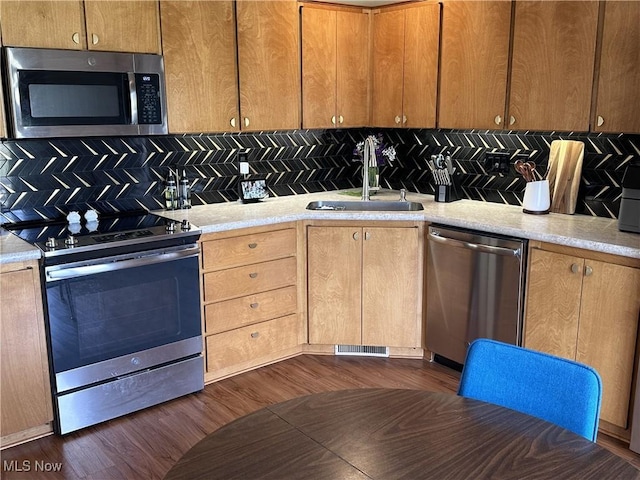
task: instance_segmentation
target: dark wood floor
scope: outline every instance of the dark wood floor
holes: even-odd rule
[[[268,405],[311,393],[341,389],[367,387],[411,388],[454,393],[457,389],[459,374],[445,367],[420,360],[322,356],[304,355],[209,385],[203,391],[62,437],[50,436],[2,451],[1,478],[6,479],[161,479],[175,462],[191,447],[208,434],[230,421]],[[640,457],[627,449],[621,442],[600,434],[597,442],[640,467]],[[60,465],[61,471],[41,471],[45,469],[55,470]]]

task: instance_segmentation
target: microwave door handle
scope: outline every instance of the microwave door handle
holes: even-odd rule
[[[136,86],[136,82],[135,73],[129,71],[128,75],[129,87],[130,102],[131,108],[131,125],[138,125],[138,107]]]

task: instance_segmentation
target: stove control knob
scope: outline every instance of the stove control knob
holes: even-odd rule
[[[189,231],[191,228],[190,222],[186,219],[183,219],[181,223],[181,230],[185,231]]]
[[[65,242],[64,242],[66,246],[70,247],[74,246],[77,242],[77,239],[72,235],[68,235],[68,236],[65,240]]]
[[[53,237],[49,237],[45,243],[46,247],[51,248],[55,248],[56,246],[56,239]]]
[[[171,221],[172,222],[167,223],[166,227],[166,231],[169,233],[171,233],[175,232],[175,223]]]

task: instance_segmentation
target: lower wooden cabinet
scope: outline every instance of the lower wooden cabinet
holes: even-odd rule
[[[280,317],[285,316],[297,310],[297,286],[292,286],[244,296],[214,303],[210,303],[205,306],[205,317],[206,323],[205,328],[207,333],[218,333]]]
[[[41,291],[38,263],[34,261],[21,263],[0,265],[0,356],[1,368],[0,399],[1,420],[0,424],[1,446],[4,447],[51,432],[53,416]]]
[[[290,223],[275,226],[246,229],[202,236],[202,265],[201,269],[206,364],[205,383],[216,380],[299,353],[304,342],[304,326],[299,306],[297,227]]]
[[[212,335],[206,337],[207,363],[207,370],[215,372],[254,362],[258,359],[272,356],[274,352],[290,351],[299,347],[298,323],[298,316],[294,314],[274,319]]]
[[[588,364],[598,370],[603,382],[603,395],[601,413],[601,420],[613,426],[620,437],[620,431],[628,429],[633,376],[636,360],[636,345],[640,307],[640,260],[613,256],[564,247],[541,244],[530,249],[528,284],[526,300],[524,346]]]
[[[354,224],[316,225],[307,227],[307,254],[309,344],[333,344],[364,345],[417,348],[422,347],[422,285],[423,263],[421,226],[366,226]]]

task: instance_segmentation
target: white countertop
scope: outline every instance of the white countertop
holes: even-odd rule
[[[243,204],[239,201],[193,207],[189,210],[163,211],[153,212],[177,220],[187,219],[207,233],[300,220],[400,220],[423,221],[548,242],[634,258],[640,258],[640,234],[620,232],[617,227],[617,220],[581,215],[550,214],[546,215],[531,215],[523,213],[522,207],[468,200],[461,200],[450,203],[438,203],[433,200],[433,195],[407,193],[407,200],[422,203],[424,207],[423,211],[403,212],[348,211],[318,211],[306,210],[307,204],[312,201],[325,200],[360,200],[338,191],[270,198],[253,204]],[[0,263],[22,261],[41,257],[39,250],[0,228]],[[374,200],[398,200],[398,192],[385,191],[373,196]]]
[[[4,263],[8,263],[38,259],[41,257],[41,251],[37,248],[0,227],[0,264]]]
[[[177,220],[186,219],[207,233],[300,220],[417,220],[542,241],[635,258],[640,258],[640,234],[619,232],[616,220],[582,215],[551,214],[543,215],[533,215],[522,213],[522,207],[469,200],[461,200],[449,203],[438,203],[433,200],[433,195],[408,193],[407,200],[422,203],[425,210],[410,212],[341,211],[305,210],[310,201],[325,200],[360,200],[358,198],[335,191],[270,198],[255,204],[244,204],[237,202],[194,207],[188,210],[164,211],[155,212]],[[371,198],[383,200],[398,200],[398,192],[384,191]]]

